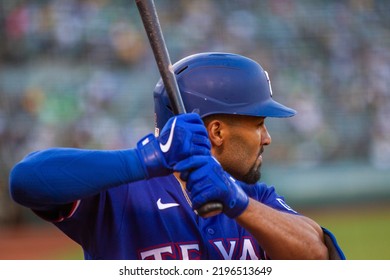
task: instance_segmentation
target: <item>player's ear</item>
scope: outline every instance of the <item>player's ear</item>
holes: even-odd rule
[[[207,123],[206,127],[209,135],[210,143],[211,141],[212,146],[216,146],[218,147],[222,145],[223,144],[224,136],[224,123],[221,121],[216,119]]]

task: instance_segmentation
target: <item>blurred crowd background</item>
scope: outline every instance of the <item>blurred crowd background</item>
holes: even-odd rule
[[[286,194],[293,175],[302,174],[293,192],[300,197],[307,191],[298,187],[307,185],[308,179],[339,191],[348,189],[347,196],[352,195],[355,182],[351,178],[351,173],[363,184],[362,189],[373,188],[378,190],[378,196],[389,197],[390,139],[390,1],[360,0],[341,1],[323,0],[239,0],[205,0],[189,1],[155,0],[161,23],[172,61],[197,52],[218,51],[239,53],[257,60],[269,73],[273,87],[274,99],[296,109],[298,113],[294,118],[282,120],[266,120],[273,142],[264,153],[267,180],[285,182]],[[26,220],[25,212],[10,200],[8,192],[8,174],[13,165],[34,150],[57,146],[103,149],[132,148],[141,136],[153,131],[154,122],[152,93],[159,76],[135,3],[128,0],[0,0],[0,225],[20,223]]]

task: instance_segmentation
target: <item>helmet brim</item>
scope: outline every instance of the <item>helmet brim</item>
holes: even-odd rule
[[[297,112],[293,109],[279,103],[275,101],[271,98],[265,101],[259,107],[259,104],[254,104],[247,106],[239,107],[241,106],[232,106],[233,110],[228,110],[212,111],[202,115],[203,116],[215,114],[231,114],[253,116],[261,117],[282,118],[286,118],[294,116]]]
[[[266,117],[281,118],[286,118],[294,116],[297,112],[293,109],[281,104],[270,98],[270,99],[266,101],[262,104],[261,108],[257,108],[258,112],[257,113],[258,116]]]

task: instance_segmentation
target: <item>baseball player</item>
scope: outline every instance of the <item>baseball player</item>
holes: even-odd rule
[[[271,87],[268,75],[258,63],[241,55],[222,53],[200,53],[183,59],[173,66],[186,110],[191,113],[173,116],[164,84],[159,80],[154,92],[156,123],[156,132],[141,139],[135,148],[122,150],[88,150],[68,148],[53,148],[32,153],[26,157],[13,168],[10,175],[10,192],[15,201],[31,209],[39,216],[55,225],[83,248],[85,259],[242,259],[346,259],[332,234],[313,220],[298,213],[285,203],[284,198],[276,193],[275,188],[259,182],[263,151],[272,141],[265,125],[266,117],[284,118],[293,116],[295,111],[273,100]],[[204,218],[198,215],[197,210],[204,205],[216,201],[223,205],[222,213]]]

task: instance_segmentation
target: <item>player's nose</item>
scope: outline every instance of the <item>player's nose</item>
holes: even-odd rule
[[[262,137],[262,145],[270,145],[272,141],[272,139],[265,125],[263,126]]]

